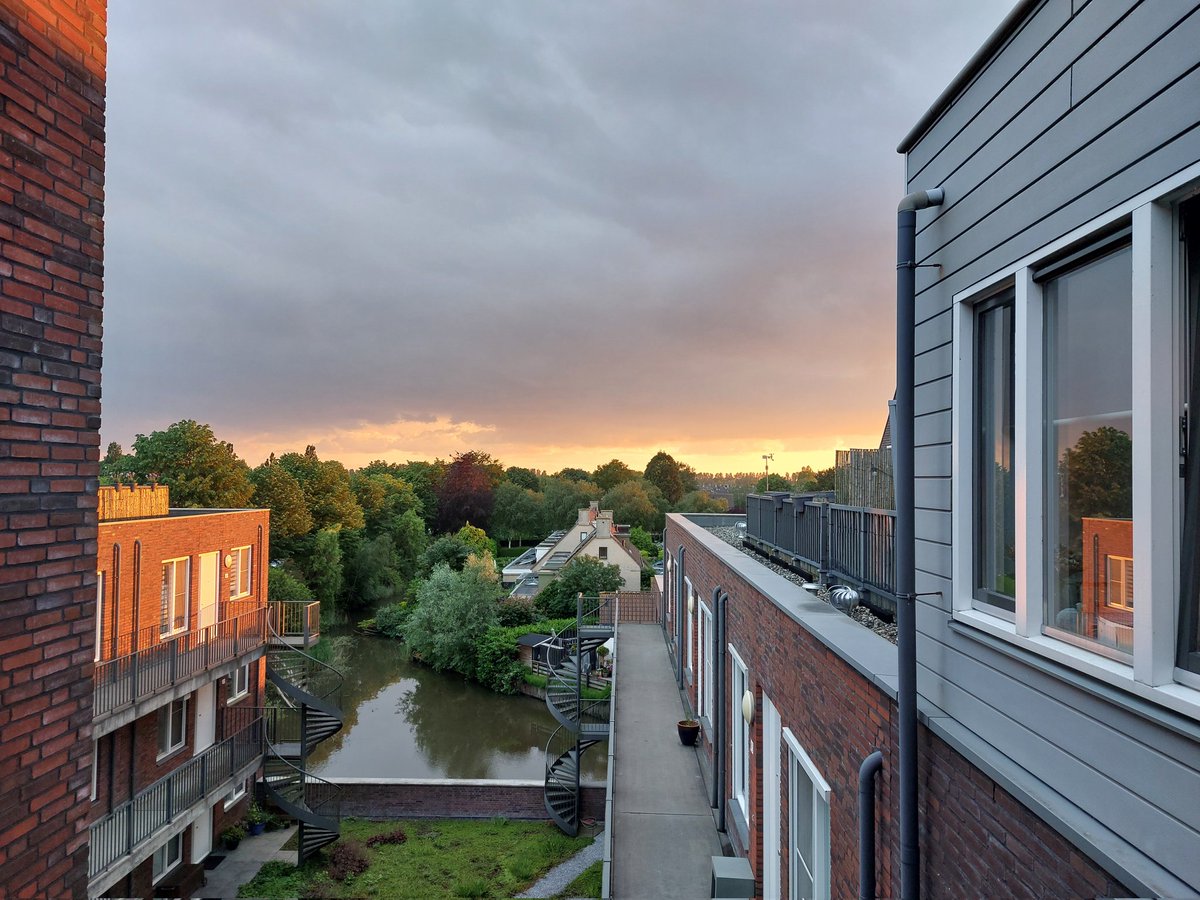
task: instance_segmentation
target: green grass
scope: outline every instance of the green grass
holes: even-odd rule
[[[285,863],[266,862],[257,876],[239,890],[240,897],[291,898],[312,895],[333,898],[377,897],[398,900],[432,900],[436,898],[505,898],[520,893],[555,865],[574,855],[591,841],[590,837],[568,838],[549,823],[496,820],[410,820],[402,823],[409,836],[406,843],[367,848],[370,869],[339,884],[325,874],[329,847],[299,868]],[[342,840],[360,840],[396,829],[397,821],[375,822],[346,818],[342,823]]]
[[[566,887],[564,891],[556,897],[560,898],[601,898],[602,880],[602,861],[597,861],[586,869]]]
[[[602,700],[611,697],[611,683],[602,689],[583,687],[581,691],[582,698],[588,700]],[[525,669],[523,673],[523,677],[526,684],[543,689],[548,686],[548,677]]]

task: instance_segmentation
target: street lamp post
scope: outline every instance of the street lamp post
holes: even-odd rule
[[[764,491],[770,491],[769,480],[769,461],[773,460],[773,453],[763,454],[765,477],[764,482]]]

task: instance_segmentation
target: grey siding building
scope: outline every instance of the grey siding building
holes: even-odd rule
[[[915,438],[918,683],[923,702],[988,774],[1135,891],[1171,897],[1200,895],[1200,564],[1200,444],[1195,423],[1200,349],[1200,6],[1179,0],[1037,0],[1020,4],[901,144],[910,191],[944,188],[944,205],[918,213]]]

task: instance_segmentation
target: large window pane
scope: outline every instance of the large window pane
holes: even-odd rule
[[[1132,542],[1132,274],[1130,249],[1127,245],[1045,282],[1046,344],[1045,366],[1047,511],[1045,626],[1048,632],[1123,653],[1133,652]]]
[[[1185,305],[1184,383],[1183,387],[1188,413],[1182,431],[1187,449],[1183,470],[1183,526],[1181,554],[1181,578],[1179,650],[1178,663],[1181,668],[1200,674],[1200,412],[1197,408],[1197,400],[1200,396],[1200,200],[1194,199],[1180,206],[1181,227],[1184,235]]]
[[[975,562],[975,600],[1013,612],[1015,592],[1015,518],[1013,452],[1014,447],[1013,298],[1010,292],[982,307],[976,318],[978,363],[976,405],[977,445],[979,449],[976,460],[977,540],[978,551]]]

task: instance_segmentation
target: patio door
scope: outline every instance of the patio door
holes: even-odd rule
[[[780,856],[781,834],[781,757],[782,735],[780,715],[765,692],[762,697],[763,721],[762,753],[764,825],[763,830],[763,895],[766,900],[779,900],[781,893],[781,865]]]
[[[205,629],[217,622],[217,607],[219,560],[219,552],[200,554],[199,581],[198,627],[203,636]]]

